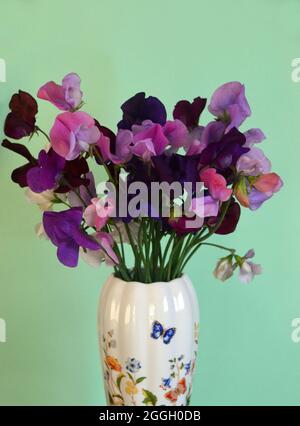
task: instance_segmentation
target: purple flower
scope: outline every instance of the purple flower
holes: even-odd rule
[[[36,193],[40,193],[47,190],[54,189],[58,182],[62,171],[65,165],[65,159],[56,154],[51,148],[48,152],[41,150],[38,157],[38,165],[30,169],[27,174],[27,182],[29,187],[32,191]]]
[[[245,136],[235,128],[232,128],[229,132],[222,137],[218,142],[209,143],[208,146],[204,149],[200,155],[200,163],[202,167],[206,166],[215,167],[220,170],[224,170],[232,166],[235,166],[238,159],[244,154],[249,151],[249,148],[244,148],[243,146],[246,140]]]
[[[187,128],[192,129],[198,126],[199,119],[201,114],[205,107],[207,99],[198,97],[191,102],[184,100],[179,101],[175,106],[173,113],[174,119],[177,119],[184,123]]]
[[[185,182],[189,182],[194,183],[199,181],[198,162],[199,164],[199,155],[191,156],[186,156],[178,154],[173,154],[169,155],[163,154],[158,156],[152,157],[152,160],[157,178],[159,182],[166,182],[170,184],[173,182],[180,182],[182,185]]]
[[[9,106],[11,112],[7,116],[4,125],[4,131],[5,135],[14,139],[20,139],[26,136],[30,136],[35,130],[36,116],[38,109],[37,103],[33,97],[26,92],[19,90],[19,92],[13,95],[10,101]]]
[[[211,113],[220,119],[228,124],[227,131],[228,131],[234,127],[239,127],[247,117],[251,115],[251,111],[249,105],[245,96],[245,86],[238,82],[230,82],[222,85],[213,93],[208,109]]]
[[[75,207],[68,210],[59,212],[44,212],[43,219],[43,225],[46,233],[52,242],[57,248],[57,256],[59,261],[66,266],[73,267],[77,266],[79,254],[79,247],[81,247],[92,250],[98,250],[101,248],[100,244],[86,234],[80,227],[82,219],[82,208]]]
[[[12,181],[16,183],[22,188],[28,186],[27,179],[27,175],[28,171],[35,167],[37,164],[37,160],[32,156],[27,147],[21,144],[17,143],[12,143],[6,139],[2,141],[2,146],[9,150],[14,152],[22,156],[27,159],[27,163],[13,170],[11,177]]]
[[[246,138],[246,142],[243,146],[247,147],[251,148],[254,144],[262,142],[266,137],[262,130],[257,128],[252,128],[254,129],[249,129],[248,131],[244,132],[244,134]]]
[[[271,170],[271,164],[267,157],[264,155],[263,151],[258,148],[252,147],[249,152],[242,155],[238,160],[236,166],[237,172],[241,173],[246,176],[257,176],[262,174],[267,173]]]
[[[255,255],[255,253],[253,249],[252,249],[247,252],[243,258],[242,264],[238,266],[240,266],[239,276],[239,280],[243,283],[250,283],[256,275],[258,275],[262,273],[262,269],[261,265],[251,262],[247,259],[253,258]]]
[[[240,218],[241,210],[240,206],[236,201],[232,200],[230,204],[223,220],[221,224],[217,230],[214,232],[217,234],[225,235],[234,232],[236,228]],[[218,223],[219,217],[211,219],[210,220],[209,225],[210,225],[214,226],[217,221]]]
[[[126,101],[121,107],[123,114],[123,118],[118,124],[118,129],[131,129],[132,125],[137,124],[141,124],[145,120],[151,120],[152,122],[164,125],[166,121],[166,110],[164,106],[160,100],[156,97],[150,96],[146,98],[144,92],[140,92],[135,95],[131,98]]]
[[[42,86],[39,90],[37,94],[38,98],[46,100],[50,102],[54,105],[61,110],[68,111],[73,110],[79,107],[82,101],[82,93],[80,89],[80,85],[81,81],[79,76],[75,73],[70,73],[65,76],[62,81],[61,85],[56,84],[54,81],[51,81]]]

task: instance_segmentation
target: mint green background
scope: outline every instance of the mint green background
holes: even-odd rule
[[[216,281],[211,273],[219,252],[209,248],[198,253],[186,269],[197,289],[201,310],[201,328],[200,351],[192,404],[300,404],[300,345],[291,341],[291,320],[300,316],[299,259],[299,139],[300,85],[291,81],[291,59],[300,56],[299,2],[295,0],[240,0],[214,1],[138,0],[116,1],[109,0],[61,1],[8,0],[1,2],[0,55],[7,62],[7,83],[0,83],[1,124],[6,114],[10,95],[20,88],[35,94],[41,84],[51,79],[58,81],[68,72],[75,71],[81,75],[87,111],[109,126],[114,126],[120,116],[119,105],[136,92],[143,90],[162,99],[170,112],[178,99],[210,95],[216,87],[226,81],[239,80],[245,83],[248,97],[253,113],[244,128],[262,127],[268,137],[263,148],[272,160],[274,168],[285,180],[285,189],[255,214],[244,210],[237,233],[227,237],[216,237],[214,241],[236,247],[242,253],[253,246],[256,250],[256,259],[264,266],[264,274],[249,285],[241,285],[235,277],[225,285]],[[104,404],[104,398],[99,366],[96,327],[97,294],[110,271],[105,266],[96,271],[81,263],[78,269],[68,269],[57,263],[54,246],[35,238],[33,227],[41,219],[37,207],[28,204],[18,187],[10,182],[10,171],[23,160],[3,149],[0,152],[1,188],[0,225],[0,316],[7,321],[7,344],[0,344],[0,404]],[[48,130],[55,117],[55,108],[40,101],[39,126]],[[41,146],[42,137],[31,141],[37,151]]]

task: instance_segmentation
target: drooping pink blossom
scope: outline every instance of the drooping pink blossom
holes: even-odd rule
[[[59,85],[53,81],[48,82],[40,88],[37,94],[38,98],[49,101],[54,105],[61,110],[68,111],[76,109],[80,105],[82,101],[82,92],[80,89],[80,85],[81,81],[79,76],[75,73],[70,73],[65,76],[62,81],[62,85]]]

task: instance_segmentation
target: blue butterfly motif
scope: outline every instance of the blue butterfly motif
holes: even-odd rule
[[[158,339],[161,337],[163,338],[163,342],[168,345],[171,341],[176,332],[176,328],[173,327],[165,330],[164,329],[162,325],[159,321],[154,321],[152,325],[152,329],[151,336],[153,339]]]

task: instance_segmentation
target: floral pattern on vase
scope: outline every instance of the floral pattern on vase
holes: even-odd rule
[[[140,373],[142,369],[142,362],[133,357],[128,357],[124,366],[117,358],[112,355],[112,350],[117,347],[117,343],[114,337],[114,330],[111,330],[102,337],[103,349],[103,359],[105,367],[104,377],[106,382],[106,390],[110,405],[119,406],[124,406],[125,402],[124,393],[130,396],[131,405],[135,406],[139,405],[137,402],[137,395],[143,395],[142,404],[149,406],[156,406],[158,401],[158,394],[146,389],[142,385],[143,381],[148,378]],[[192,386],[192,378],[195,368],[195,363],[197,355],[199,328],[198,323],[194,323],[194,339],[195,347],[193,359],[187,361],[184,354],[169,360],[169,374],[166,378],[162,378],[162,382],[158,391],[163,391],[163,397],[172,405],[176,406],[181,396],[181,405],[189,405],[191,396]]]
[[[141,384],[147,377],[137,375],[142,367],[140,361],[134,358],[128,358],[125,364],[125,368],[120,364],[119,360],[111,355],[111,349],[115,348],[117,345],[116,341],[113,336],[115,331],[111,330],[107,334],[103,336],[103,344],[104,362],[106,370],[104,376],[106,383],[106,388],[108,395],[108,399],[111,405],[121,406],[125,405],[124,396],[124,392],[130,396],[132,405],[137,406],[136,395],[140,393],[143,395],[143,405],[155,406],[157,402],[157,397],[151,392],[143,388]]]

